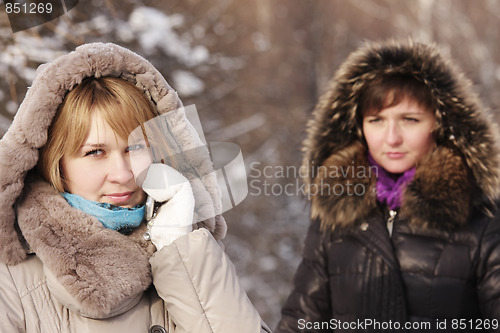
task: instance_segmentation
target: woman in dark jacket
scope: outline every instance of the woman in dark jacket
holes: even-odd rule
[[[496,201],[499,191],[499,160],[496,130],[471,88],[470,82],[433,47],[412,42],[391,42],[369,44],[353,53],[339,69],[325,95],[320,99],[308,128],[303,165],[308,171],[306,180],[312,203],[311,212],[312,222],[305,243],[302,261],[296,273],[293,290],[282,310],[282,317],[276,332],[357,331],[500,331],[500,227]]]

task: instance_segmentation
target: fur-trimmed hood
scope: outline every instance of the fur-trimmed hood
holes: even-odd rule
[[[94,43],[81,46],[74,51],[38,68],[36,77],[17,113],[11,126],[0,142],[0,261],[12,265],[22,262],[29,253],[35,252],[47,269],[81,307],[80,311],[92,316],[100,317],[127,310],[123,307],[127,300],[134,299],[152,283],[149,260],[154,248],[142,239],[143,227],[128,236],[104,228],[99,221],[69,206],[58,192],[37,174],[35,170],[39,157],[39,149],[45,145],[49,127],[58,108],[67,92],[87,77],[111,76],[126,79],[141,89],[152,102],[159,114],[170,112],[176,115],[170,118],[172,131],[178,145],[174,150],[183,151],[204,145],[182,110],[182,104],[177,94],[155,68],[142,57],[122,47],[109,43]],[[205,205],[208,198],[215,211],[220,211],[221,204],[220,193],[214,173],[210,173],[208,150],[198,150],[197,161],[192,161],[197,174],[206,175],[203,180],[192,183],[197,205]],[[216,239],[222,239],[226,232],[226,225],[222,216],[218,215],[197,224],[210,230]]]
[[[472,206],[490,202],[498,196],[500,173],[496,126],[492,122],[474,92],[471,84],[455,66],[441,55],[437,47],[410,41],[403,42],[391,41],[367,44],[351,54],[338,70],[326,91],[317,104],[307,128],[307,137],[303,145],[303,168],[309,172],[305,180],[312,199],[311,218],[320,218],[324,227],[351,226],[371,214],[377,205],[375,193],[376,172],[371,172],[367,159],[367,148],[358,119],[358,105],[363,87],[379,76],[400,74],[413,77],[427,86],[435,100],[437,125],[436,137],[436,148],[417,165],[415,177],[406,189],[400,211],[400,216],[409,220],[411,224],[448,230],[467,223],[469,212]],[[340,193],[341,188],[346,189],[346,185],[351,186],[351,195],[346,192]],[[356,185],[358,192],[353,194]]]

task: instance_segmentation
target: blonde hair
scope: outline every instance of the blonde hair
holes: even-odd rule
[[[140,89],[124,79],[112,77],[104,77],[98,78],[90,77],[85,79],[66,95],[55,116],[48,132],[48,140],[45,146],[41,149],[38,167],[44,178],[62,193],[65,189],[60,163],[64,155],[70,156],[76,153],[84,143],[90,128],[91,116],[97,110],[103,118],[110,126],[118,137],[127,140],[129,134],[136,128],[143,125],[147,121],[159,115],[155,108]]]

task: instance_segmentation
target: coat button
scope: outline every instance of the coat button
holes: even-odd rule
[[[148,333],[167,333],[164,327],[163,327],[159,325],[155,325],[153,326],[149,329]]]
[[[369,228],[369,224],[366,222],[365,222],[360,225],[360,229],[363,231],[365,231]]]

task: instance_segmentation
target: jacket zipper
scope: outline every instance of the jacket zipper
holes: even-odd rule
[[[387,228],[389,232],[389,235],[392,236],[392,234],[394,223],[397,213],[398,212],[394,210],[390,210],[389,212],[389,216],[387,220]]]

